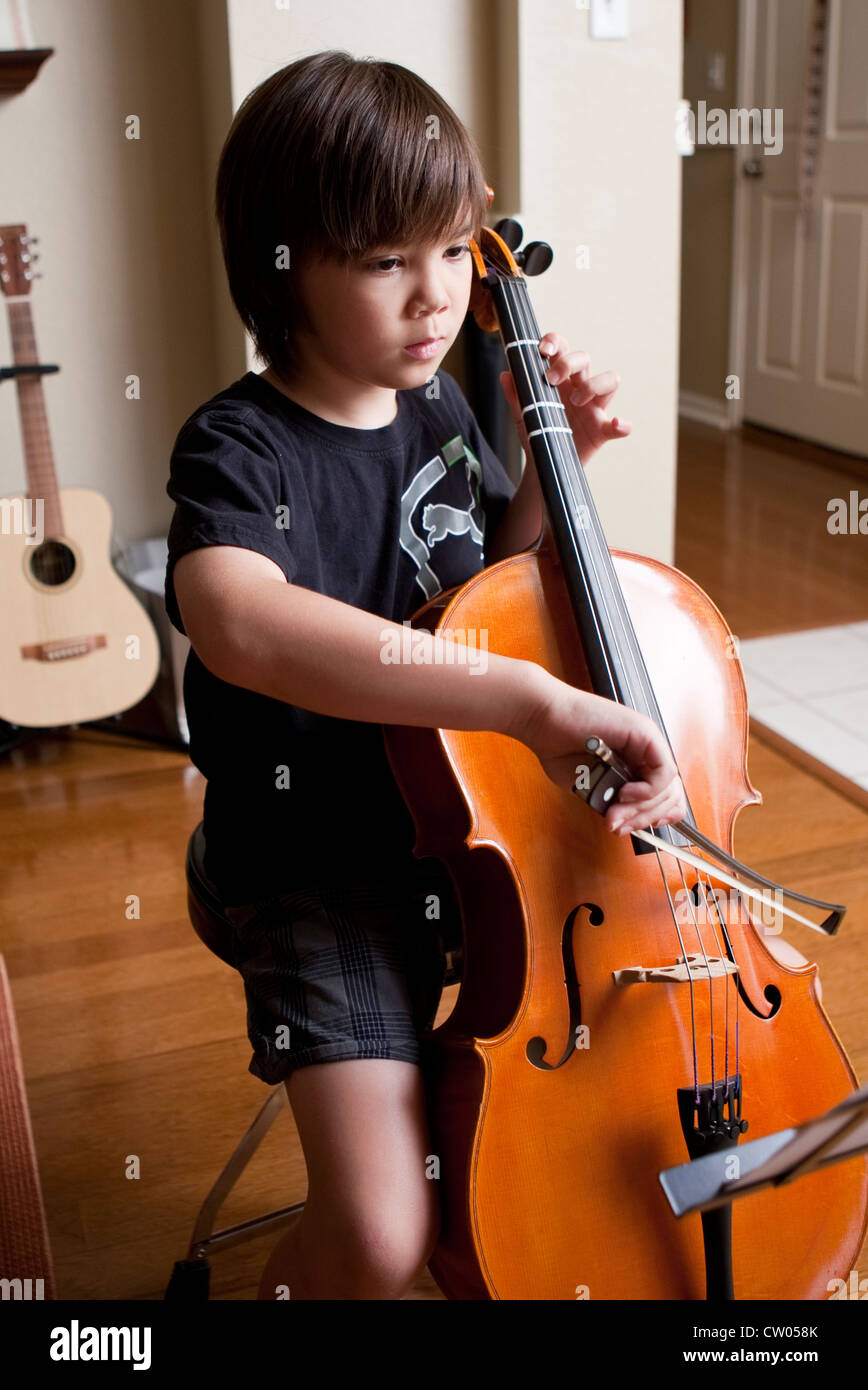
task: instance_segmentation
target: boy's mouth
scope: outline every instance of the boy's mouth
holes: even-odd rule
[[[444,339],[443,337],[427,339],[405,346],[404,350],[415,358],[420,359],[430,358],[438,352]]]

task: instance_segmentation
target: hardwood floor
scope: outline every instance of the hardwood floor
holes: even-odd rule
[[[868,462],[748,426],[742,433],[728,433],[692,422],[680,422],[675,564],[703,587],[724,614],[733,632],[741,639],[854,622],[868,618],[868,570],[865,535],[830,535],[828,503],[832,498],[848,499],[851,490],[868,497]]]
[[[0,764],[0,826],[5,862],[0,939],[13,990],[60,1299],[160,1299],[176,1259],[184,1257],[200,1202],[269,1091],[249,1071],[241,980],[202,946],[187,919],[184,874],[185,840],[200,817],[204,782],[184,755],[87,729],[33,738]],[[868,618],[868,574],[859,566],[858,538],[828,536],[824,501],[856,485],[822,463],[691,425],[683,426],[677,563],[707,588],[741,636]],[[868,813],[755,738],[750,751],[750,776],[766,802],[740,814],[735,852],[775,879],[850,906],[838,940],[831,940],[794,925],[787,937],[820,966],[826,1006],[861,1082],[868,1080],[868,999],[863,983],[868,935]],[[289,1110],[281,1115],[220,1217],[220,1226],[243,1221],[305,1197],[305,1171]],[[221,1253],[213,1262],[212,1298],[252,1300],[273,1234]],[[412,1297],[441,1298],[427,1275]],[[140,1159],[140,1177],[126,1177],[131,1154]],[[864,1250],[858,1271],[868,1275]]]

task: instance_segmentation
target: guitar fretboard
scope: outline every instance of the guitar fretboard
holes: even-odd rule
[[[44,499],[44,525],[45,539],[63,536],[63,523],[41,378],[37,375],[25,376],[15,378],[17,390],[27,481],[27,496],[32,499]],[[25,298],[9,298],[7,302],[13,358],[15,366],[36,365],[39,361],[29,301]]]

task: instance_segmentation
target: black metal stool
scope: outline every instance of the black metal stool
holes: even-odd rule
[[[215,1231],[214,1226],[217,1213],[282,1109],[289,1104],[283,1083],[275,1086],[226,1164],[204,1201],[197,1217],[186,1258],[177,1262],[163,1298],[173,1301],[208,1298],[210,1282],[210,1253],[230,1247],[286,1225],[304,1209],[303,1201],[236,1225]],[[198,936],[215,955],[234,968],[231,949],[232,929],[215,888],[204,871],[205,840],[201,821],[190,836],[186,858],[187,897],[190,920]],[[460,980],[461,951],[460,942],[449,940],[444,943],[447,964],[444,987]]]
[[[304,1201],[237,1225],[214,1231],[217,1213],[280,1112],[288,1103],[285,1087],[279,1083],[271,1092],[210,1190],[198,1214],[186,1258],[176,1263],[164,1297],[168,1300],[207,1299],[209,1295],[210,1275],[209,1253],[236,1245],[286,1224],[304,1208]],[[189,917],[196,932],[207,948],[232,967],[231,941],[232,929],[215,888],[204,871],[205,841],[201,821],[190,836],[186,858],[187,898]]]

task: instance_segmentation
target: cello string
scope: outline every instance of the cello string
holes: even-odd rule
[[[697,922],[692,893],[688,889],[683,865],[677,860],[685,900],[690,904],[691,912],[701,949],[708,968],[709,998],[709,1022],[711,1065],[711,1078],[713,1088],[716,1080],[715,1059],[714,997],[714,980],[705,951],[704,941]],[[724,975],[725,1021],[725,1040],[724,1044],[725,1066],[728,1069],[728,1034],[729,1002],[728,975]],[[711,928],[719,956],[722,958],[724,954],[712,922]],[[703,906],[707,906],[704,890],[701,895]],[[698,881],[697,888],[701,887]]]
[[[588,486],[582,474],[581,462],[576,469],[575,446],[570,434],[570,446],[559,436],[554,437],[553,445],[546,434],[542,442],[550,452],[560,455],[560,472],[561,492],[565,484],[570,493],[574,515],[582,504],[577,493],[584,493],[584,506],[591,523],[590,527],[579,528],[589,531],[596,544],[596,553],[592,546],[587,547],[586,565],[592,571],[596,581],[598,602],[605,611],[608,628],[623,678],[622,683],[630,697],[628,703],[654,720],[661,728],[661,717],[652,693],[624,598],[613,569],[607,545]],[[526,305],[517,305],[524,330],[522,336],[538,343],[540,335],[527,294],[525,282],[521,281],[520,286]],[[545,378],[534,362],[540,386],[551,398],[538,403],[564,408],[557,391]],[[534,377],[523,354],[523,363],[534,405],[539,394]],[[597,622],[597,631],[612,678],[611,662]],[[581,553],[573,536],[574,557],[581,567]],[[621,634],[627,639],[627,649],[625,654]],[[611,679],[617,697],[617,681]],[[616,624],[613,609],[618,609]]]
[[[721,913],[717,892],[712,888],[707,876],[705,882],[702,886],[704,904],[707,904],[710,896],[715,916],[716,915],[728,948],[732,950],[726,930],[724,917]],[[728,1100],[730,1091],[729,1043],[730,1033],[730,993],[728,989],[725,995],[725,1085],[724,1098]],[[733,983],[735,994],[735,1004],[734,1008],[736,1041],[735,1046],[735,1074],[739,1069],[738,1026],[740,997],[737,985]],[[729,951],[724,949],[720,944],[716,926],[712,923],[713,929],[721,955],[728,955]],[[738,966],[733,953],[732,958],[734,963]]]
[[[599,598],[609,620],[609,631],[613,639],[613,644],[620,658],[623,676],[622,684],[626,686],[632,697],[629,702],[635,708],[640,708],[644,703],[646,715],[653,718],[653,713],[647,700],[636,700],[632,682],[624,657],[623,648],[619,640],[618,629],[613,619],[611,598],[614,597],[611,582],[608,587],[609,593],[601,582],[605,568],[601,574],[601,568],[591,550],[588,557],[590,565],[596,576]],[[516,305],[521,326],[516,332],[514,317],[510,326],[514,337],[518,337],[538,343],[540,335],[528,303],[527,312],[522,312],[521,302]],[[575,487],[573,477],[576,467],[567,468],[562,457],[560,470],[557,469],[557,459],[553,459],[553,472],[557,483],[564,481],[569,485],[575,509]],[[538,403],[538,388],[526,354],[522,352],[521,356],[528,389],[533,403]],[[698,922],[693,915],[695,928],[705,962],[710,984],[712,979],[707,960],[707,955]],[[673,918],[683,955],[686,953],[678,924],[673,913]],[[543,445],[553,453],[548,435],[543,435]],[[618,683],[612,679],[612,687],[616,698],[619,702]],[[545,388],[555,396],[556,392],[550,383],[545,382]],[[593,507],[587,507],[588,515],[596,522]],[[665,876],[658,852],[658,865],[665,884]],[[604,652],[605,659],[612,675],[608,652]],[[581,567],[581,558],[576,547],[576,559]],[[634,668],[636,665],[635,654],[631,652]],[[561,439],[555,435],[555,442],[560,445]],[[694,907],[691,899],[691,913]],[[595,530],[599,530],[598,521]],[[543,383],[545,378],[540,373]],[[566,516],[570,519],[568,510]],[[692,976],[690,980],[692,990]],[[599,634],[599,622],[597,628]]]
[[[509,313],[510,342],[523,338],[530,339],[538,344],[540,339],[538,327],[533,323],[533,315],[521,314],[521,306],[517,304],[520,327],[516,327],[516,320],[512,313],[508,294],[503,294]],[[697,1038],[694,981],[688,967],[688,981],[690,997],[691,1029],[694,1077],[694,1086],[698,1098],[698,1085]],[[527,388],[532,402],[537,406],[538,418],[543,419],[539,406],[546,403],[540,399],[542,394],[531,370],[528,355],[519,348],[519,354]],[[572,533],[572,518],[563,496],[562,481],[570,476],[564,469],[558,470],[556,458],[552,457],[552,477],[560,493],[565,516],[570,524],[571,539],[575,550],[575,558],[581,573],[581,558]],[[593,607],[593,595],[590,594],[592,613],[616,700],[618,700],[618,684],[611,669],[610,657],[600,631],[598,615]],[[659,852],[655,851],[662,880],[666,889],[671,913],[682,954],[686,961],[687,953],[671,900]],[[542,435],[543,446],[553,456],[549,435]],[[606,609],[611,607],[600,584],[600,596]],[[617,645],[617,630],[613,622],[610,629]],[[553,392],[550,382],[544,385]],[[593,517],[593,510],[589,509],[589,515]],[[697,935],[702,938],[697,925]],[[558,403],[563,407],[558,395]]]
[[[630,634],[630,623],[619,601],[620,596],[600,524],[588,490],[584,484],[586,496],[585,509],[592,526],[579,528],[590,530],[596,543],[598,553],[588,546],[586,568],[591,570],[597,586],[597,602],[605,612],[609,634],[623,678],[622,683],[630,690],[632,706],[654,718],[648,699],[637,700],[621,640],[620,633]],[[543,437],[543,445],[552,456],[552,470],[563,498],[564,487],[569,491],[572,510],[564,503],[564,513],[569,522],[575,561],[582,572],[582,555],[575,537],[573,522],[581,503],[576,497],[576,466],[567,466],[570,450],[560,433],[553,437],[546,433]],[[564,409],[559,393],[546,379],[538,364],[521,351],[522,364],[534,407]],[[520,296],[516,295],[516,306],[520,322],[519,336],[538,344],[540,336],[524,282],[520,280]],[[588,592],[600,647],[605,657],[613,690],[618,699],[618,684],[599,622],[593,592]],[[641,674],[636,651],[630,649],[629,658],[641,686]],[[619,625],[614,620],[613,607],[621,607]],[[576,447],[568,429],[573,451]]]
[[[729,1095],[729,1028],[730,1006],[730,990],[726,988],[724,994],[724,1075],[725,1097]],[[708,884],[697,879],[697,889],[701,892],[702,906],[707,914],[709,897],[714,905],[714,909],[720,921],[720,913],[716,891],[711,888],[710,893],[706,891]],[[726,954],[720,942],[713,919],[708,917],[719,955],[722,960]],[[684,879],[683,866],[680,866],[682,875]],[[736,1000],[738,995],[736,988]]]
[[[624,656],[623,647],[618,639],[618,630],[612,622],[611,599],[615,599],[615,606],[619,608],[623,607],[623,598],[619,591],[619,586],[610,583],[606,586],[600,582],[604,577],[609,580],[605,565],[601,566],[596,563],[592,551],[589,556],[597,581],[597,592],[603,606],[607,610],[610,623],[609,631],[614,638],[614,643],[621,661],[621,668],[625,684],[631,695],[630,703],[635,709],[644,704],[646,714],[650,717],[655,717],[648,699],[636,700],[633,685]],[[541,413],[541,409],[563,407],[558,395],[540,372],[541,382],[534,381],[535,373],[529,370],[530,363],[527,356],[519,347],[520,356],[532,405],[524,408],[524,414],[532,407],[536,409],[540,421],[545,418]],[[685,897],[689,905],[697,938],[704,960],[710,988],[711,1056],[712,1082],[715,1080],[714,1028],[713,1011],[714,999],[713,978],[701,929],[697,920],[692,896],[687,889],[683,868],[679,866]],[[533,321],[532,312],[525,313],[521,312],[521,304],[517,303],[518,317],[522,327],[516,333],[514,316],[511,323],[512,338],[521,338],[539,343],[540,337],[538,328]],[[636,673],[640,677],[639,684],[643,694],[645,682],[642,678],[643,671],[637,659],[638,651],[629,625],[624,623],[622,614],[622,627],[629,637],[629,657]],[[574,508],[576,504],[576,491],[574,483],[575,463],[570,459],[568,450],[565,458],[561,458],[561,475],[568,483]],[[659,851],[655,851],[658,859],[658,866],[667,894],[673,919],[685,961],[687,956],[676,915],[660,858]],[[724,978],[726,993],[726,1057],[728,1062],[729,1013],[728,974]],[[593,508],[587,507],[587,514],[591,519],[595,534],[600,530]],[[547,401],[541,397],[545,394],[539,391],[539,386],[544,384],[546,389],[552,393],[553,400]],[[543,445],[550,453],[554,453],[549,438],[549,431],[543,437]],[[712,921],[712,931],[718,950],[723,952]],[[604,655],[611,674],[611,666],[607,651]],[[572,536],[577,559],[581,559]],[[613,680],[612,685],[618,699],[617,686]],[[553,459],[553,471],[556,471],[557,460]],[[689,979],[692,987],[692,978],[688,970]],[[598,547],[601,537],[597,534]],[[605,554],[608,559],[608,550],[606,546]],[[564,466],[565,462],[569,462],[569,467]],[[567,512],[567,520],[572,520]],[[693,1029],[695,1042],[695,1022]],[[562,440],[555,440],[559,445]]]
[[[654,712],[651,706],[651,702],[646,699],[640,701],[635,698],[635,690],[631,688],[633,684],[623,658],[623,649],[618,642],[618,636],[617,629],[611,621],[611,604],[609,600],[610,595],[615,598],[617,606],[622,609],[622,626],[631,639],[630,644],[630,655],[635,672],[639,675],[639,684],[643,691],[647,680],[647,674],[644,670],[644,664],[640,664],[638,648],[633,637],[631,625],[624,621],[623,604],[623,598],[613,572],[608,586],[609,595],[600,582],[604,574],[608,580],[608,565],[598,566],[591,551],[589,557],[596,574],[599,596],[609,611],[610,629],[614,636],[621,660],[622,671],[626,679],[625,683],[631,694],[630,704],[635,708],[639,708],[640,704],[644,704],[646,714],[653,718]],[[714,986],[702,932],[697,921],[692,896],[687,889],[682,867],[678,866],[686,899],[689,903],[697,938],[706,966],[706,972],[709,978],[710,1002],[712,1082],[715,1078],[714,1038],[714,1020],[713,1016],[714,1000]],[[522,361],[533,406],[537,409],[540,420],[544,418],[540,413],[540,408],[546,408],[546,402],[540,398],[548,392],[554,398],[551,402],[552,406],[557,407],[559,400],[559,395],[540,373],[541,383],[545,385],[543,391],[539,391],[534,379],[534,373],[530,371],[526,355],[521,353]],[[522,323],[521,337],[534,342],[538,344],[540,336],[528,301],[528,314],[519,312],[519,318]],[[729,1057],[729,975],[724,975],[725,997],[725,1042],[726,1082],[727,1094],[729,1087],[728,1079],[729,1075],[728,1061]],[[570,467],[563,467],[563,474],[570,485],[574,508],[576,504],[574,477],[576,471],[575,462],[571,459],[569,449],[566,456]],[[722,957],[724,953],[715,927],[713,917],[710,923],[718,952]],[[699,881],[697,887],[701,894],[703,901],[703,906],[707,907],[707,900],[705,894],[706,886]],[[658,852],[658,865],[662,880],[666,884],[665,876]],[[611,565],[607,547],[599,549],[601,553]],[[599,548],[601,529],[597,524],[594,528],[597,538]],[[592,507],[588,507],[587,512],[594,522],[597,520]],[[736,1019],[738,1024],[738,992],[736,988]],[[548,434],[543,439],[546,447],[550,449]],[[718,917],[720,917],[716,898],[712,895]],[[686,952],[681,941],[680,932],[677,931],[682,948],[682,953],[686,956]],[[611,673],[611,666],[606,652],[605,657]],[[526,298],[526,286],[521,285]],[[613,687],[617,699],[617,690],[613,681]],[[525,414],[531,407],[525,407]],[[738,1026],[736,1036],[738,1041]],[[670,896],[670,910],[672,905]],[[562,402],[559,407],[563,409]],[[534,367],[538,366],[534,361]],[[678,925],[676,920],[676,931]]]
[[[736,987],[735,996],[735,1017],[734,1021],[735,1035],[735,1073],[738,1074],[740,1067],[740,993]],[[712,895],[717,915],[730,958],[738,965],[733,946],[729,936],[725,919],[721,915],[716,896]],[[742,894],[738,894],[739,916],[743,910],[749,917],[748,903],[747,905]],[[726,1091],[727,1099],[729,1093],[728,1074]]]

